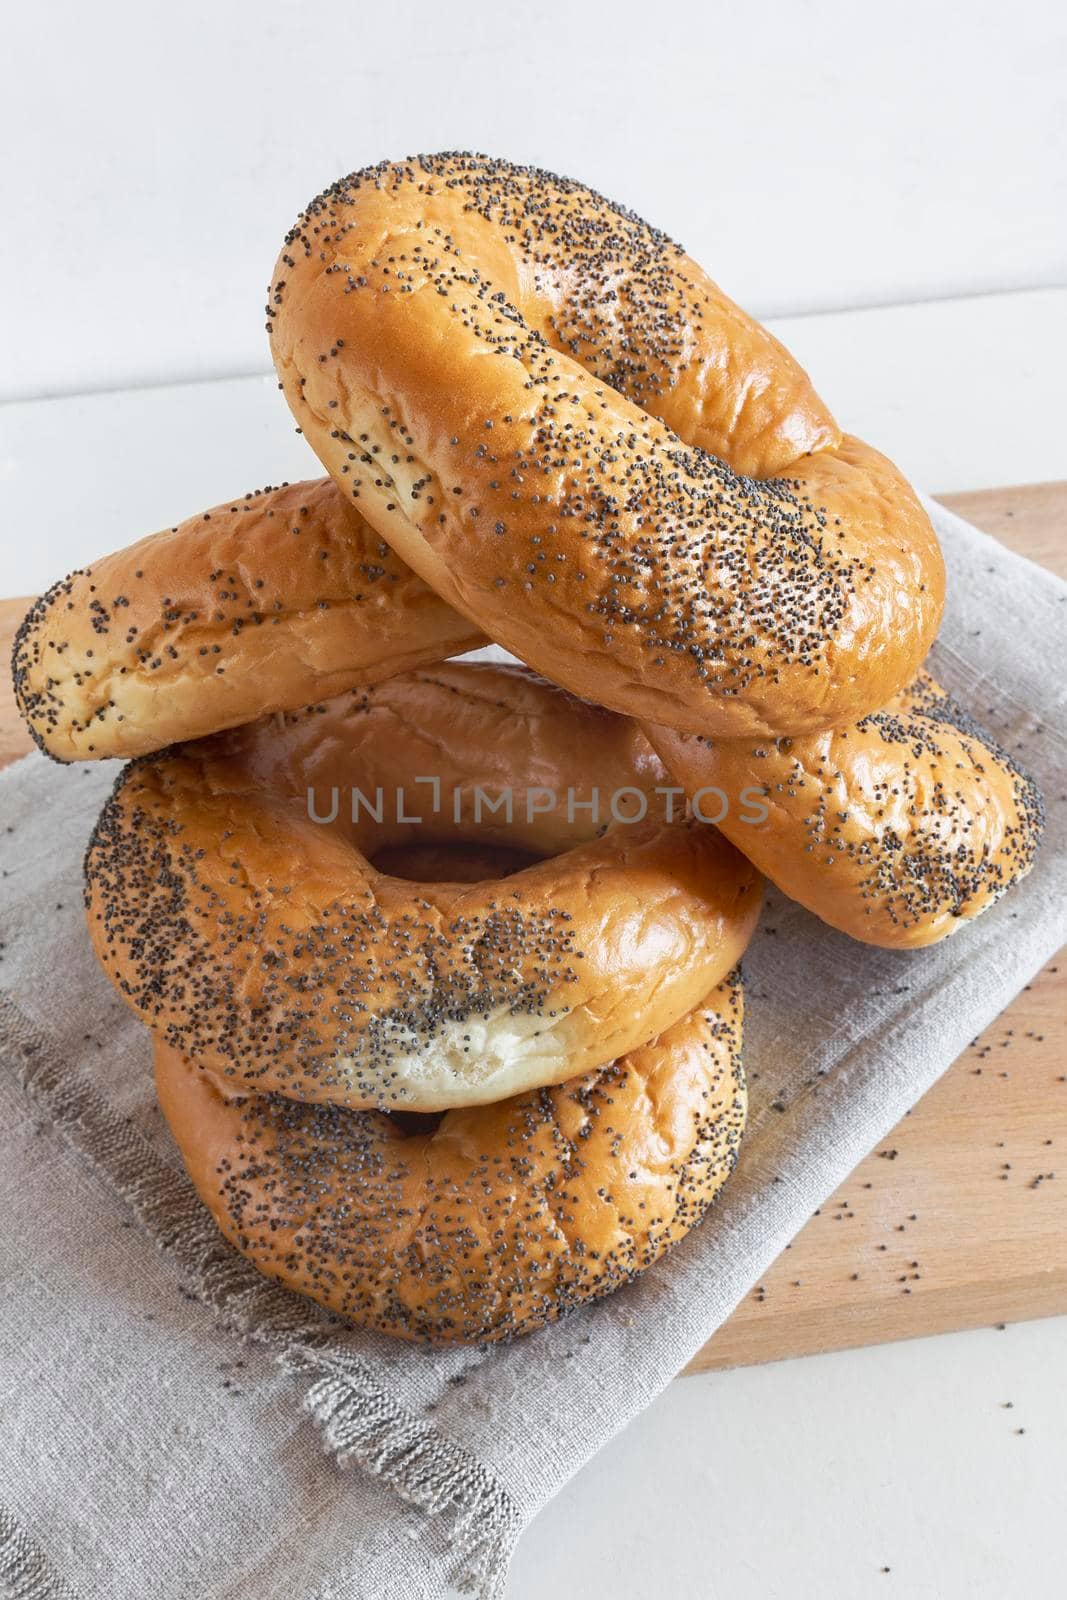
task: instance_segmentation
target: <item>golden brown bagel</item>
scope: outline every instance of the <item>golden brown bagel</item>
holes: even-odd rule
[[[616,1063],[558,1086],[483,1107],[447,1112],[435,1130],[405,1134],[401,1123],[385,1114],[298,1103],[278,1096],[228,1097],[181,1053],[156,1042],[156,1078],[160,1102],[193,1183],[225,1236],[264,1274],[323,1304],[348,1322],[408,1339],[461,1344],[495,1340],[528,1332],[587,1301],[606,1295],[648,1267],[699,1222],[733,1167],[745,1119],[746,1098],[741,1062],[742,990],[736,973],[661,1037]]]
[[[703,816],[722,818],[717,825],[781,890],[835,928],[865,942],[894,949],[932,944],[981,912],[1030,869],[1040,837],[1044,811],[1037,786],[926,672],[882,710],[845,729],[796,739],[759,742],[706,740],[647,723],[643,729],[670,771],[693,800],[705,787],[722,793],[699,803]],[[746,821],[756,810],[737,803],[744,791],[763,790],[769,814],[764,822]]]
[[[32,606],[14,642],[13,672],[18,704],[40,748],[63,761],[139,755],[327,696],[480,646],[484,638],[412,573],[327,479],[253,492],[98,561],[56,584]]]
[[[665,775],[632,723],[570,698],[521,669],[467,664],[416,673],[286,718],[279,717],[136,763],[123,774],[98,823],[86,857],[88,924],[99,958],[126,1001],[171,1045],[240,1085],[317,1101],[430,1110],[486,1102],[579,1074],[625,1053],[675,1023],[738,961],[758,915],[760,883],[753,869],[712,828],[658,820],[654,788]],[[379,874],[367,857],[421,831],[428,840],[471,837],[554,856],[496,883],[415,883]],[[618,814],[644,820],[612,821],[607,802],[625,788]],[[586,809],[596,787],[604,801],[601,816]]]
[[[934,533],[919,501],[894,467],[867,445],[842,435],[795,361],[665,236],[580,184],[484,157],[448,154],[375,167],[342,179],[310,204],[288,236],[271,283],[268,327],[283,389],[303,432],[337,482],[399,553],[443,598],[539,671],[596,702],[685,730],[728,736],[802,733],[849,722],[881,706],[917,672],[935,635],[943,603],[943,563]]]

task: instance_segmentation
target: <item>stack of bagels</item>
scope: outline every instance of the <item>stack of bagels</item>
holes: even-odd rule
[[[926,511],[891,462],[839,428],[792,357],[665,235],[578,183],[480,156],[444,153],[352,173],[313,200],[286,238],[269,291],[268,327],[282,391],[328,477],[247,494],[69,575],[32,606],[14,645],[19,705],[40,747],[60,761],[128,757],[85,857],[88,928],[105,973],[153,1032],[158,1096],[194,1184],[226,1237],[262,1271],[359,1326],[432,1342],[490,1340],[522,1333],[614,1288],[645,1268],[697,1223],[732,1169],[745,1120],[740,959],[758,918],[762,875],[841,933],[887,948],[923,947],[977,915],[1031,867],[1043,815],[1035,784],[923,670],[944,605],[944,563]],[[519,659],[506,665],[451,660],[492,641]]]

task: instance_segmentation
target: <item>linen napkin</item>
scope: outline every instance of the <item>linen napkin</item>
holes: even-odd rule
[[[457,1586],[486,1597],[501,1595],[514,1542],[539,1508],[689,1360],[811,1214],[1064,940],[1066,586],[931,503],[948,562],[950,605],[932,666],[940,679],[1039,777],[1050,810],[1045,843],[1030,878],[976,924],[923,953],[889,953],[854,944],[772,892],[746,963],[750,1123],[737,1171],[706,1221],[666,1260],[614,1297],[513,1345],[438,1353],[343,1329],[308,1303],[264,1281],[222,1242],[194,1196],[153,1100],[148,1036],[97,970],[83,925],[80,857],[115,767],[55,767],[34,754],[0,777],[0,891],[2,895],[0,1164],[0,1502],[0,1579],[22,1600],[421,1600]]]

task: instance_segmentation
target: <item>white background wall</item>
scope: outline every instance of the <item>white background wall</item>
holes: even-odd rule
[[[279,0],[96,0],[44,0],[6,9],[0,106],[5,247],[0,264],[5,323],[0,397],[12,398],[262,370],[268,364],[261,306],[277,247],[299,206],[334,176],[384,156],[448,147],[477,147],[576,175],[631,205],[680,238],[746,307],[763,316],[1057,283],[1067,280],[1067,11],[1058,0],[778,0],[663,4],[441,0],[335,6]]]
[[[1064,476],[1062,404],[1067,293],[999,293],[1067,284],[1067,17],[1061,0],[676,0],[676,4],[415,0],[296,5],[288,0],[20,0],[0,24],[0,193],[6,232],[0,258],[0,400],[267,372],[262,303],[277,246],[300,205],[336,175],[385,155],[466,145],[569,172],[624,200],[679,237],[748,308],[775,321],[841,418],[890,452],[921,486],[941,490]],[[513,1600],[603,1591],[606,1548],[618,1600],[715,1591],[756,1600],[985,1600],[1062,1595],[1063,1327],[1052,1323],[995,1334],[977,1333],[681,1381],[583,1472],[522,1541]],[[254,483],[316,471],[268,377],[0,408],[0,594],[34,593],[69,568]]]

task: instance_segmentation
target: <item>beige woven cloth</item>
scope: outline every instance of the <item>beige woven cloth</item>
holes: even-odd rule
[[[1065,938],[1064,720],[1067,587],[934,506],[949,563],[951,603],[934,664],[938,675],[1040,778],[1050,807],[1046,843],[1032,876],[1000,906],[948,943],[915,955],[871,951],[836,934],[773,894],[746,962],[752,1119],[739,1166],[719,1205],[671,1257],[614,1298],[509,1347],[436,1353],[334,1328],[311,1306],[265,1283],[218,1239],[189,1187],[151,1096],[148,1039],[97,971],[81,921],[80,855],[113,773],[100,767],[57,768],[34,755],[0,777],[0,868],[2,876],[0,1267],[4,1291],[0,1319],[0,1578],[20,1600],[420,1600],[462,1583],[487,1596],[502,1592],[510,1553],[523,1527],[597,1449],[654,1397],[729,1313],[809,1215]]]

